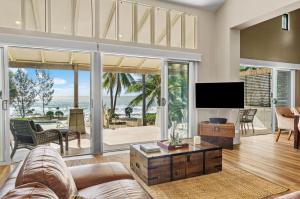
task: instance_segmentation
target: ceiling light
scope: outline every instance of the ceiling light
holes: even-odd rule
[[[124,36],[121,34],[119,34],[119,38],[122,38]]]
[[[19,21],[15,21],[16,24],[19,25],[22,23]]]

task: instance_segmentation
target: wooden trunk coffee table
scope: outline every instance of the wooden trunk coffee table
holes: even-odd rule
[[[208,174],[218,172],[222,170],[222,148],[206,142],[202,141],[201,144],[194,146],[192,144],[192,140],[187,140],[190,144],[189,148],[176,150],[172,151],[161,149],[161,151],[156,153],[146,153],[140,150],[140,144],[135,144],[130,146],[130,165],[132,170],[148,185],[153,185],[172,181],[186,178]]]

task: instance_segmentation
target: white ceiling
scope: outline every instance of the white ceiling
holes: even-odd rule
[[[193,7],[197,6],[196,7],[212,11],[215,11],[223,5],[226,0],[161,0],[159,1],[164,1],[176,3],[183,5]]]
[[[22,68],[22,63],[24,68],[34,68],[42,64],[43,64],[42,68],[51,69],[55,63],[60,69],[65,70],[71,68],[66,65],[78,64],[82,70],[90,70],[90,54],[86,53],[63,51],[45,50],[39,49],[21,48],[17,48],[11,47],[8,49],[9,61],[13,62],[17,65]],[[137,57],[106,54],[103,57],[104,71],[110,70],[111,71],[118,72],[127,71],[131,73],[158,74],[159,74],[161,65],[161,60],[157,59]],[[30,65],[30,67],[27,66]]]

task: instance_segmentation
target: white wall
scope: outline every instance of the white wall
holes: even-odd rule
[[[207,50],[202,59],[206,61],[200,65],[198,76],[198,82],[208,82],[213,81],[217,82],[232,81],[239,81],[240,77],[239,73],[240,61],[240,29],[242,29],[280,15],[287,12],[300,8],[300,0],[227,0],[225,4],[216,12],[214,18],[211,23],[214,24],[214,27],[206,26],[210,28],[210,32],[205,35],[209,42],[210,49],[200,47],[199,52]],[[214,116],[225,117],[229,118],[230,121],[235,122],[238,114],[231,111],[225,110],[215,111],[217,110],[202,110],[198,110],[198,122],[202,121]]]

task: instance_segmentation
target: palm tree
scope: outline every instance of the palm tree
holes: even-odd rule
[[[168,80],[168,87],[169,109],[169,124],[171,124],[171,121],[175,121],[179,122],[183,118],[183,114],[180,110],[186,106],[188,100],[186,95],[187,89],[187,74],[179,74],[181,75],[170,76]],[[161,92],[161,75],[146,75],[145,85],[143,84],[142,80],[137,81],[128,88],[128,92],[135,93],[141,93],[135,97],[129,104],[129,106],[136,106],[143,102],[144,97],[148,100],[146,104],[143,103],[143,110],[147,110],[156,103],[158,105],[160,104]],[[143,91],[144,85],[145,87],[145,96]]]
[[[107,93],[111,94],[110,95],[110,101],[111,105],[110,110],[109,121],[111,121],[113,115],[115,115],[115,111],[117,103],[117,97],[121,94],[123,89],[128,89],[131,85],[135,83],[135,80],[131,74],[127,73],[104,73],[103,76],[103,87],[107,89]]]
[[[161,97],[161,76],[159,75],[148,75],[146,76],[145,85],[145,96],[147,100],[147,103],[142,105],[147,107],[146,108],[148,111],[148,108],[156,103],[158,105]],[[129,104],[129,106],[136,106],[140,104],[143,100],[144,96],[143,89],[144,86],[142,80],[138,80],[128,88],[128,92],[133,93],[141,93],[133,99]]]

